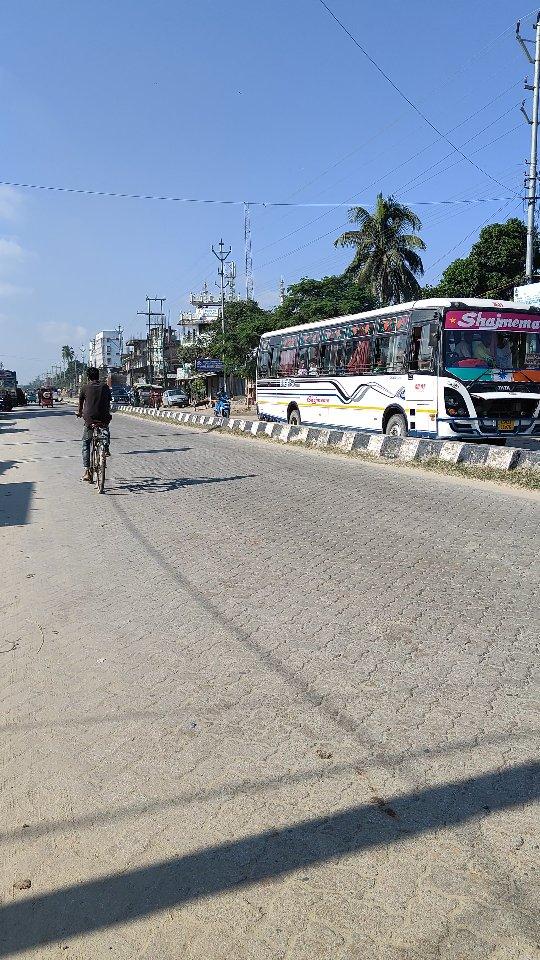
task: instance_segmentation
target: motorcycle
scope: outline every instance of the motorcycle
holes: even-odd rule
[[[230,399],[226,391],[220,391],[217,396],[214,408],[215,414],[224,418],[228,418],[230,415],[231,406]]]

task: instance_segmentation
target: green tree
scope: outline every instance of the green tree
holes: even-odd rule
[[[473,245],[468,256],[454,261],[445,269],[438,284],[423,290],[423,296],[497,298],[512,299],[514,286],[523,283],[526,246],[526,227],[519,218],[511,218],[504,223],[496,223],[488,225],[481,230],[478,239]],[[537,242],[534,254],[535,270],[540,268],[540,257]]]
[[[68,345],[64,345],[61,352],[62,358],[67,365],[74,360],[75,354],[74,349]]]
[[[226,372],[250,379],[255,375],[256,352],[261,334],[273,328],[274,324],[272,312],[264,310],[253,300],[243,300],[241,301],[227,302],[225,306],[225,339],[223,339],[221,318],[217,318],[212,325],[211,336],[207,351],[208,355],[217,359],[224,359]]]
[[[289,287],[283,303],[276,308],[273,314],[273,325],[268,329],[298,325],[369,310],[376,306],[376,299],[369,291],[359,285],[350,274],[326,277],[319,280],[305,278]]]
[[[196,339],[189,341],[184,341],[178,345],[177,352],[177,359],[180,366],[185,366],[194,365],[196,360],[201,357],[208,355],[211,338],[209,335],[203,335]]]
[[[347,231],[335,240],[335,246],[352,246],[356,248],[356,253],[346,273],[368,288],[381,306],[402,302],[417,297],[421,289],[417,277],[424,272],[423,263],[417,251],[426,249],[423,240],[416,234],[421,228],[421,221],[413,211],[396,201],[394,197],[384,198],[382,194],[378,194],[375,209],[372,215],[364,207],[353,207],[349,212],[349,222],[358,224],[359,229]]]

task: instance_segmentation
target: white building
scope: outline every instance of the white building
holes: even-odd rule
[[[190,342],[196,340],[202,335],[209,332],[212,324],[221,314],[221,298],[210,293],[205,282],[203,290],[199,295],[190,294],[190,303],[195,307],[195,311],[189,312],[182,312],[178,322],[180,342]]]
[[[107,330],[96,333],[95,338],[89,341],[88,360],[89,366],[93,366],[99,369],[104,368],[115,368],[121,366],[121,345],[120,334],[118,330]]]

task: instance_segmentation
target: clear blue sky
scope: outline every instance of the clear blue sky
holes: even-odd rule
[[[457,0],[453,2],[329,0],[330,5],[378,62],[435,123],[455,139],[475,161],[511,189],[500,187],[455,155],[443,160],[451,151],[378,74],[316,0],[236,0],[229,4],[206,0],[20,0],[5,7],[2,18],[0,180],[191,197],[372,203],[378,189],[407,203],[454,198],[507,197],[522,191],[523,161],[529,151],[529,130],[518,111],[527,64],[512,34],[519,16],[528,36],[533,15],[525,0]],[[238,263],[239,289],[243,289],[243,208],[87,197],[0,187],[0,360],[24,381],[58,360],[62,343],[78,346],[97,330],[122,324],[128,334],[143,328],[136,315],[148,295],[166,296],[172,321],[204,279],[214,285],[217,264],[209,248],[223,236]],[[280,275],[290,284],[303,276],[322,276],[342,270],[349,253],[334,250],[332,241],[345,226],[346,210],[253,208],[252,213],[255,295],[265,306],[276,301]],[[497,214],[502,202],[450,207],[414,206],[424,222],[426,280],[435,281],[448,261],[467,252],[483,222],[524,214],[517,199]]]

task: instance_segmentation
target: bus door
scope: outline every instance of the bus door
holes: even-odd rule
[[[435,434],[437,430],[437,360],[440,331],[440,317],[432,310],[416,310],[412,315],[408,371],[405,394],[410,433]]]

